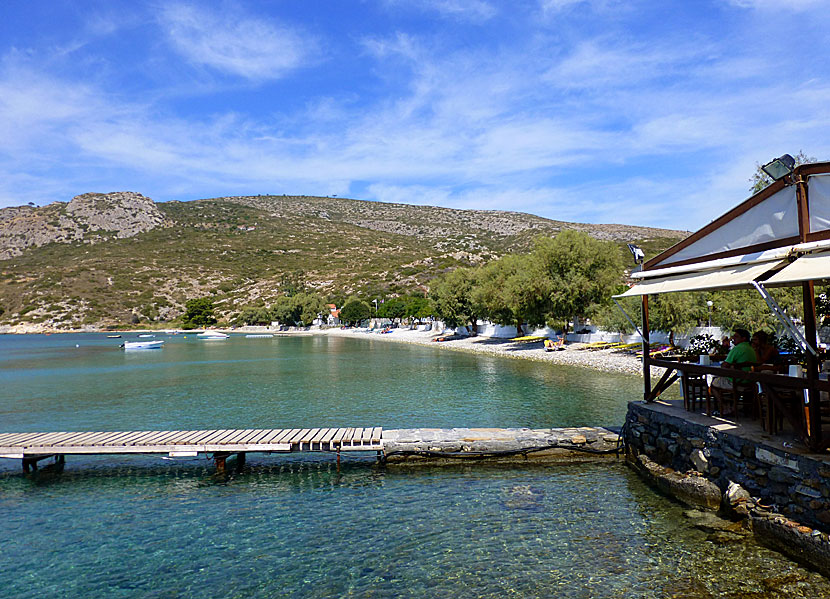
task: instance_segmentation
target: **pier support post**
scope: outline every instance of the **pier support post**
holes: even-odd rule
[[[219,474],[224,474],[226,467],[226,460],[229,454],[225,453],[215,453],[213,456],[216,468],[216,472]]]
[[[65,456],[61,454],[40,455],[27,457],[23,457],[22,464],[24,473],[37,472],[38,470],[38,462],[51,457],[54,458],[54,462],[57,470],[60,471],[63,469],[65,462]]]
[[[246,452],[240,452],[236,454],[236,471],[238,472],[242,471],[246,463]]]

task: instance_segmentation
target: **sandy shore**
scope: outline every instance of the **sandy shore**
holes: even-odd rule
[[[452,351],[461,351],[492,355],[517,359],[523,359],[588,368],[608,372],[616,372],[638,376],[642,376],[642,361],[633,354],[603,350],[586,350],[584,344],[568,344],[564,350],[548,352],[544,350],[541,342],[524,343],[486,337],[460,337],[441,342],[432,341],[437,334],[432,331],[419,331],[404,329],[393,329],[390,333],[380,334],[351,329],[332,329],[311,331],[312,334],[319,334],[376,340],[430,346]],[[652,376],[658,376],[660,372],[653,368]]]

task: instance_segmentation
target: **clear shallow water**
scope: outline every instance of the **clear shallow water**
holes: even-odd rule
[[[654,494],[620,463],[498,468],[484,464],[437,468],[377,467],[370,458],[349,458],[338,471],[330,456],[252,456],[244,472],[218,477],[207,460],[165,461],[149,456],[69,457],[64,473],[23,477],[18,462],[0,461],[0,546],[6,556],[0,597],[563,597],[567,598],[680,597],[830,597],[829,583],[749,541],[721,546],[693,527],[680,507]],[[297,423],[329,426],[362,422],[387,426],[550,426],[592,424],[591,411],[603,406],[601,423],[620,423],[627,397],[639,390],[636,377],[608,377],[584,371],[377,342],[330,339],[231,340],[217,343],[175,339],[162,351],[128,355],[111,348],[120,340],[55,336],[48,338],[0,338],[0,414],[2,430],[141,428],[226,426],[287,426]]]
[[[194,335],[156,337],[165,340],[164,350],[126,351],[116,349],[124,339],[108,339],[102,335],[4,336],[0,336],[0,432],[51,430],[139,430],[361,426],[393,428],[473,426],[480,427],[534,427],[622,425],[628,400],[642,393],[637,377],[603,374],[572,367],[552,368],[548,365],[380,341],[327,337],[276,337],[272,339],[247,339],[241,336],[222,341],[197,340]]]

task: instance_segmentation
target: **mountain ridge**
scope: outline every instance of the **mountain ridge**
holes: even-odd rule
[[[479,265],[508,253],[528,251],[537,235],[554,235],[567,228],[580,230],[600,239],[615,241],[622,250],[626,241],[640,244],[651,256],[685,237],[687,232],[625,225],[597,225],[557,221],[520,212],[467,210],[316,196],[231,196],[189,201],[156,202],[136,192],[84,193],[65,203],[56,202],[39,208],[28,206],[0,209],[0,326],[40,325],[50,328],[98,327],[168,321],[179,316],[187,299],[211,295],[221,315],[228,318],[245,305],[270,303],[290,285],[300,285],[340,299],[354,293],[378,297],[425,291],[433,277],[458,267]]]

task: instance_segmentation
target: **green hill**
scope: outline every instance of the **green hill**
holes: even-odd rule
[[[536,235],[554,235],[562,229],[580,229],[595,237],[617,242],[622,249],[627,241],[639,244],[649,257],[683,238],[686,232],[620,225],[594,225],[560,222],[516,212],[461,210],[324,197],[260,196],[219,198],[187,202],[155,203],[138,193],[120,192],[109,194],[84,194],[67,203],[54,203],[40,208],[28,206],[0,209],[0,327],[31,325],[53,328],[121,326],[140,321],[164,323],[179,316],[187,299],[211,294],[222,315],[229,318],[244,305],[273,302],[287,284],[299,283],[339,299],[354,293],[372,298],[425,290],[434,276],[457,267],[480,264],[507,253],[527,251]]]

